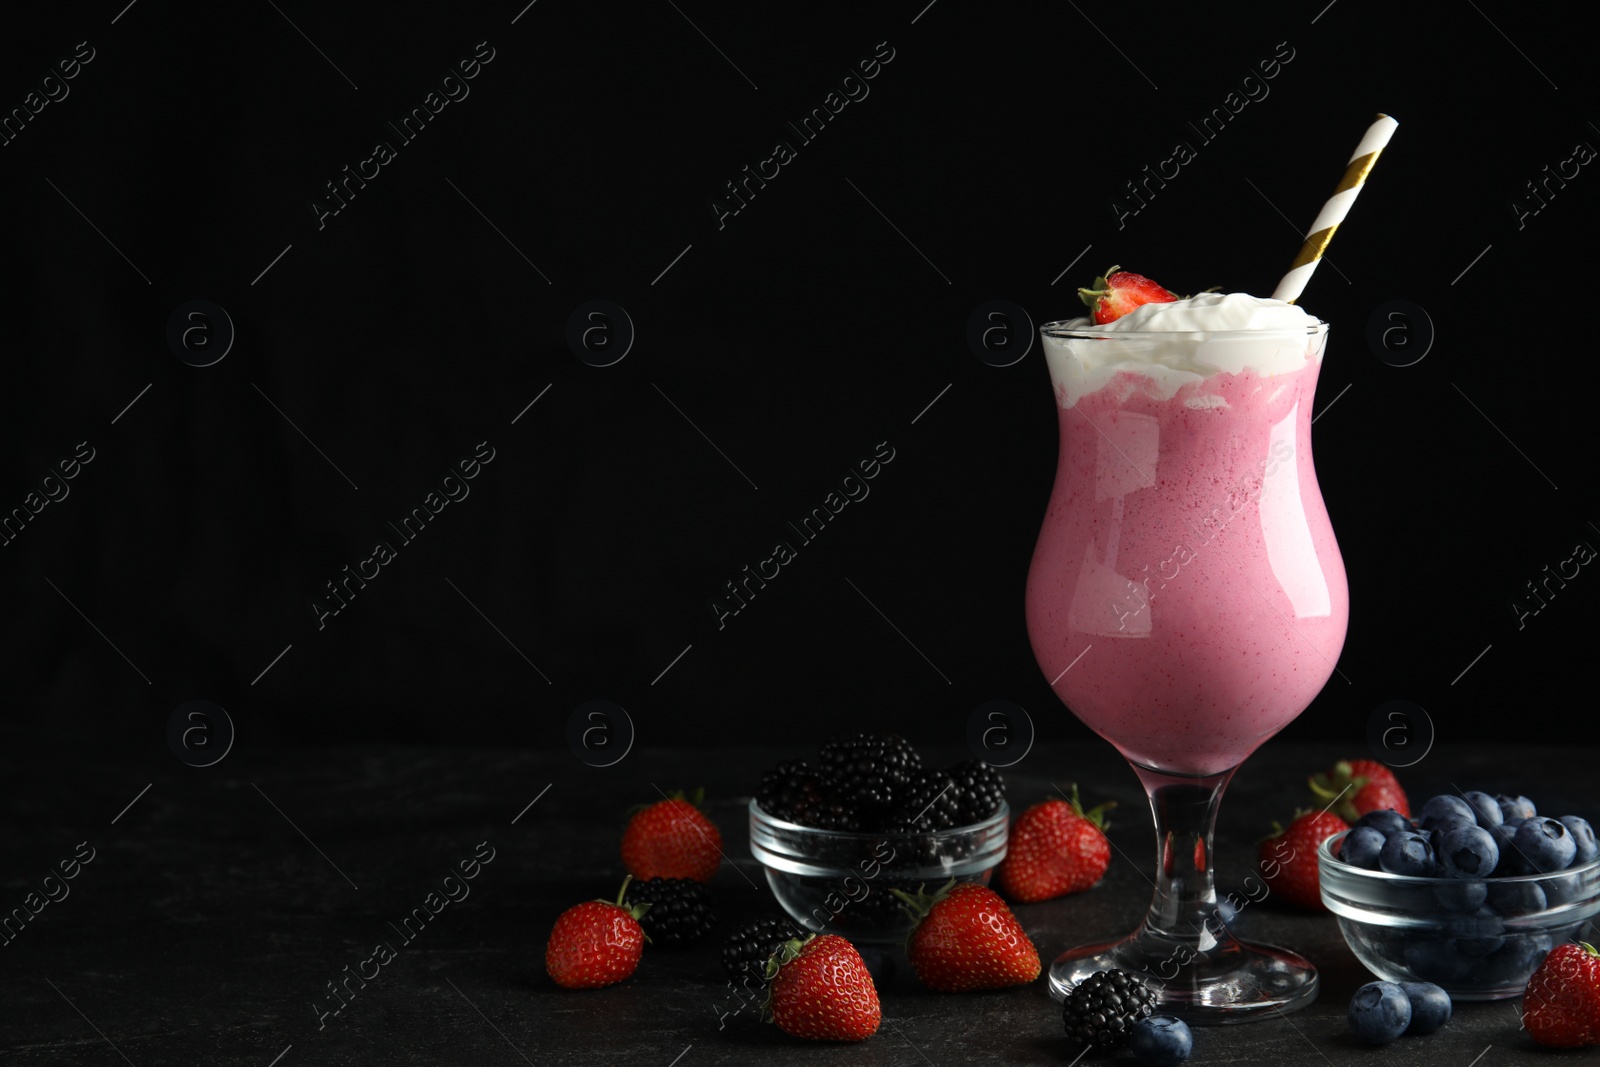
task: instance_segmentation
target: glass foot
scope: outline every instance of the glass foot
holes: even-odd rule
[[[1157,991],[1160,1012],[1175,1015],[1195,1025],[1215,1025],[1254,1021],[1303,1007],[1315,1000],[1319,980],[1314,966],[1298,954],[1275,946],[1241,942],[1229,936],[1198,953],[1179,941],[1168,944],[1132,935],[1124,940],[1074,948],[1061,955],[1049,968],[1050,992],[1057,1001],[1064,1000],[1071,987],[1099,970],[1121,969],[1144,979]]]

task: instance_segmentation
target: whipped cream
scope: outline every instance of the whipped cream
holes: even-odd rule
[[[1126,372],[1142,376],[1137,388],[1158,399],[1169,399],[1182,387],[1220,373],[1238,374],[1250,370],[1263,377],[1291,373],[1322,357],[1323,346],[1319,320],[1294,304],[1240,293],[1205,293],[1177,301],[1145,304],[1107,324],[1097,326],[1087,317],[1065,323],[1067,328],[1094,332],[1096,339],[1042,336],[1043,347],[1056,393],[1063,407],[1073,407],[1079,398],[1106,386],[1119,374]],[[1187,402],[1196,407],[1217,406],[1221,398],[1195,395]]]

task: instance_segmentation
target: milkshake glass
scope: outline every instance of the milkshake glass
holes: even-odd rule
[[[1238,294],[1205,294],[1185,300],[1144,306],[1104,327],[1083,320],[1045,325],[1041,332],[1057,401],[1061,443],[1054,487],[1030,567],[1026,597],[1027,626],[1035,657],[1059,698],[1084,722],[1123,753],[1145,786],[1155,818],[1158,849],[1154,898],[1142,926],[1126,939],[1069,950],[1050,969],[1056,997],[1098,969],[1122,968],[1160,987],[1163,1009],[1200,1023],[1244,1021],[1309,1003],[1316,995],[1317,973],[1305,959],[1285,950],[1239,942],[1218,915],[1211,847],[1218,800],[1234,771],[1257,747],[1302,712],[1334,672],[1349,618],[1345,572],[1311,464],[1310,420],[1328,326],[1291,305]],[[1247,878],[1240,903],[1261,899],[1267,887]]]

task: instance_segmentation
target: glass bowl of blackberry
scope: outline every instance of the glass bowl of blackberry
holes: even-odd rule
[[[822,746],[815,761],[788,760],[765,772],[749,806],[750,850],[764,868],[770,888],[787,914],[808,931],[835,933],[859,943],[903,942],[913,924],[895,890],[913,895],[921,888],[932,890],[950,881],[988,883],[993,868],[1006,856],[1010,813],[999,772],[978,759],[939,769],[925,766],[919,753],[899,735],[856,733],[835,737]]]
[[[1530,976],[1553,947],[1573,938],[1600,910],[1600,854],[1591,825],[1581,817],[1542,817],[1526,797],[1491,796],[1482,792],[1433,797],[1414,820],[1391,810],[1363,815],[1350,830],[1329,837],[1318,848],[1318,870],[1322,900],[1337,918],[1345,940],[1358,959],[1382,980],[1434,982],[1458,1000],[1495,1000],[1522,996]]]

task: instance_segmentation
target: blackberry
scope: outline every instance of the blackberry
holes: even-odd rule
[[[824,793],[820,799],[800,815],[799,821],[804,825],[819,829],[855,832],[866,828],[859,814],[834,794]]]
[[[1063,1016],[1067,1035],[1080,1045],[1104,1049],[1115,1048],[1128,1040],[1136,1023],[1152,1013],[1155,1003],[1154,993],[1140,980],[1126,971],[1098,971],[1072,988],[1063,1004]]]
[[[716,923],[709,892],[704,885],[691,879],[669,878],[655,878],[631,883],[626,891],[626,903],[652,905],[638,920],[655,946],[672,946],[693,943],[708,934]]]
[[[896,832],[925,834],[957,826],[961,795],[959,788],[949,774],[939,771],[925,770],[916,773],[901,795],[896,807],[889,815],[884,828]]]
[[[926,884],[901,881],[872,881],[868,895],[849,903],[851,921],[861,927],[882,929],[907,922],[907,914],[903,902],[893,894],[893,890],[899,890],[913,896],[929,890]]]
[[[922,769],[921,758],[904,738],[893,734],[852,733],[836,736],[824,744],[819,754],[823,774],[831,783],[844,805],[853,809],[864,818],[879,818],[896,804],[916,773]]]
[[[1005,799],[1003,778],[992,766],[980,760],[972,760],[954,766],[946,772],[955,783],[958,800],[955,825],[968,825],[984,821],[997,813]]]
[[[815,771],[803,760],[782,761],[771,769],[763,773],[756,796],[758,806],[770,815],[791,822],[801,822],[800,816],[821,798]]]
[[[786,918],[769,917],[748,922],[739,927],[723,944],[722,961],[731,981],[750,990],[760,990],[766,983],[765,969],[768,959],[787,941],[805,936],[794,923]]]
[[[756,798],[758,806],[764,811],[777,818],[819,829],[853,831],[863,828],[854,810],[841,799],[829,780],[802,760],[783,761],[763,774]]]

